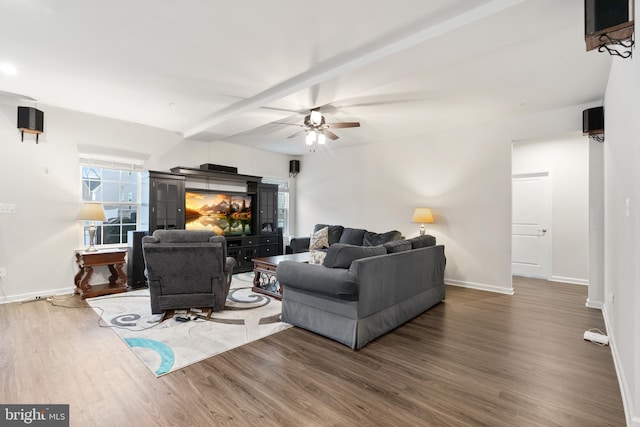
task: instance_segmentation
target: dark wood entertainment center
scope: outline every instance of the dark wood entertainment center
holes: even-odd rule
[[[228,256],[235,258],[237,263],[233,273],[253,271],[253,258],[278,255],[283,253],[282,230],[277,227],[277,215],[278,185],[262,183],[262,177],[235,173],[230,171],[209,170],[202,168],[174,167],[170,172],[150,171],[143,172],[142,185],[142,195],[141,230],[149,234],[158,229],[185,229],[185,195],[187,190],[191,189],[219,191],[222,186],[225,190],[232,187],[252,197],[252,226],[250,235],[234,235],[226,236]],[[136,242],[129,242],[130,252],[129,260],[135,262],[135,252],[139,252],[141,260],[141,247],[136,248],[132,245],[140,245],[139,238]],[[144,277],[130,277],[130,283],[144,283]],[[139,275],[144,269],[138,268]]]

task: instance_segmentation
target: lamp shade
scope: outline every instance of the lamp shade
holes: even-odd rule
[[[413,215],[412,222],[417,223],[434,223],[434,219],[430,208],[416,208]]]
[[[94,221],[98,221],[102,222],[106,221],[106,215],[103,207],[101,203],[93,202],[86,202],[82,205],[81,209],[76,218],[77,220]]]

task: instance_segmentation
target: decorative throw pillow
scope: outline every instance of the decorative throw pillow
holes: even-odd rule
[[[370,232],[369,231],[365,232],[363,240],[363,246],[374,246],[381,245],[388,242],[402,239],[402,233],[396,230],[392,230],[384,233],[380,233]]]
[[[310,257],[309,264],[319,265],[323,265],[327,252],[318,250],[311,250],[310,253]]]
[[[328,236],[328,226],[317,231],[312,234],[310,239],[309,250],[311,251],[319,249],[327,248],[329,247]]]

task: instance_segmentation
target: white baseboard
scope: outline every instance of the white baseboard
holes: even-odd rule
[[[589,286],[589,281],[586,279],[581,279],[568,277],[558,276],[551,276],[548,280],[550,281],[568,283],[572,284],[585,285]]]
[[[44,299],[51,296],[62,295],[66,295],[73,294],[75,290],[75,287],[70,287],[46,290],[37,292],[33,292],[21,294],[4,296],[0,296],[0,304],[33,300]]]
[[[591,301],[588,297],[585,304],[587,306],[585,307],[592,308],[602,310],[604,307],[604,302],[600,301]]]
[[[634,427],[640,427],[640,417],[635,415],[633,405],[632,396],[629,390],[629,384],[626,378],[616,345],[615,334],[611,328],[611,324],[606,306],[604,306],[602,311],[606,329],[609,337],[609,345],[611,349],[612,356],[620,388],[627,426]]]
[[[448,279],[445,279],[445,284],[450,285],[481,290],[486,291],[493,292],[510,295],[514,295],[514,291],[512,286],[508,288],[499,287],[497,286],[471,282]]]

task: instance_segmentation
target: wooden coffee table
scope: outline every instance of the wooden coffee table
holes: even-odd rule
[[[276,273],[276,269],[279,263],[283,261],[290,261],[308,263],[310,259],[310,252],[273,256],[253,259],[254,267],[254,278],[252,291],[265,294],[280,300],[282,296],[282,287],[277,280]]]

